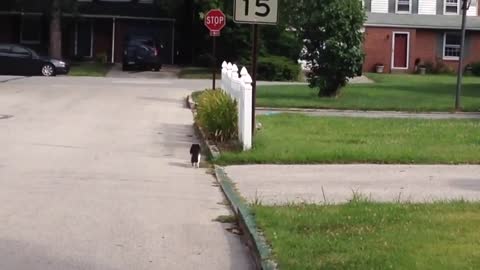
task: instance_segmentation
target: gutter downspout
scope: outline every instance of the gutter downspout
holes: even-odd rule
[[[176,23],[172,22],[172,53],[171,62],[172,66],[174,64],[175,54],[175,24]]]

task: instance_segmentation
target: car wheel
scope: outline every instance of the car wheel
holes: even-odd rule
[[[128,65],[124,64],[122,66],[122,71],[128,71],[130,68]]]
[[[41,74],[46,77],[55,76],[55,67],[53,65],[49,64],[44,64],[46,65],[43,65],[41,70]]]
[[[154,69],[155,73],[156,72],[160,71],[161,68],[159,66],[155,66]]]

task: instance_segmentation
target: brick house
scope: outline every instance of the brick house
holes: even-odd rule
[[[161,10],[154,5],[153,0],[78,0],[75,10],[65,11],[62,15],[62,50],[65,58],[77,60],[103,58],[110,62],[121,62],[123,55],[123,46],[124,40],[128,34],[147,35],[154,37],[163,44],[164,48],[161,52],[165,63],[174,63],[175,19],[165,17]],[[31,6],[17,8],[13,5],[0,5],[0,42],[7,43],[18,43],[32,48],[42,53],[47,53],[49,40],[49,29],[48,20],[42,7],[32,1]]]
[[[363,68],[366,72],[375,71],[376,64],[383,64],[386,73],[405,72],[415,72],[416,66],[420,63],[442,64],[456,71],[460,54],[461,0],[363,0],[368,19],[365,25],[365,34],[364,49],[366,56]],[[480,61],[480,27],[479,6],[477,0],[473,0],[468,12],[467,25],[465,65]]]

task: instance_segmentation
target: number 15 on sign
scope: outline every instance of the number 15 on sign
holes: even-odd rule
[[[235,0],[235,7],[234,18],[235,22],[239,23],[256,24],[277,24],[278,18],[278,0]]]

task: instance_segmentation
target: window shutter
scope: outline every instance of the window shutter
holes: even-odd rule
[[[396,0],[389,0],[388,3],[388,10],[389,8],[388,12],[391,13],[395,13],[395,10]]]
[[[437,14],[444,14],[444,1],[446,0],[437,0]]]
[[[444,34],[443,32],[439,32],[437,35],[437,53],[436,55],[437,59],[441,59],[443,58]]]

